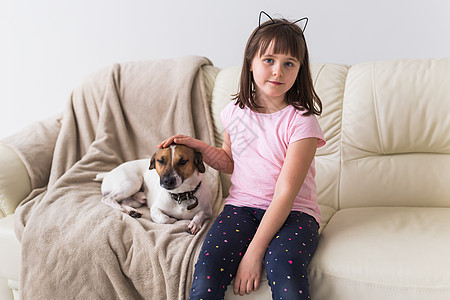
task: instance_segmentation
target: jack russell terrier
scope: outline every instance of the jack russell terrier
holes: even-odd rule
[[[142,213],[136,209],[147,202],[152,220],[157,223],[173,223],[178,220],[192,220],[188,223],[187,231],[195,235],[200,229],[205,220],[209,219],[212,215],[211,200],[211,191],[202,180],[205,169],[201,153],[183,145],[172,145],[167,148],[160,149],[152,156],[151,160],[145,159],[131,161],[123,163],[108,173],[99,173],[94,180],[103,181],[101,186],[102,198],[103,203],[120,210],[136,218],[142,217]]]

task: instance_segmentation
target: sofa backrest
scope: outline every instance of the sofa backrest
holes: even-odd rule
[[[312,64],[312,75],[316,90],[323,103],[323,114],[318,118],[328,144],[317,150],[316,161],[316,177],[319,202],[325,223],[338,210],[344,208],[371,206],[450,206],[450,59],[407,60],[366,63],[350,66],[331,64]],[[231,95],[237,92],[240,73],[240,67],[231,67],[220,70],[216,77],[212,93],[211,108],[213,121],[215,128],[216,146],[221,146],[223,129],[220,119],[220,111],[231,99]],[[225,197],[229,186],[229,176],[222,176]]]
[[[344,94],[342,132],[342,162],[340,208],[360,206],[435,206],[450,207],[450,59],[430,59],[428,60],[408,60],[367,63],[354,66],[349,70]]]

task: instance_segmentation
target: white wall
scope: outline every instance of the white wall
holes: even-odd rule
[[[365,61],[408,58],[450,57],[450,0],[383,0],[373,1],[351,0],[286,0],[282,1],[254,0],[231,0],[223,1],[201,0],[167,0],[163,1],[129,0],[84,0],[72,1],[50,0],[3,0],[0,4],[0,139],[33,122],[62,111],[72,88],[78,85],[87,74],[117,62],[174,57],[192,54],[207,56],[219,67],[241,64],[243,50],[249,34],[257,24],[259,10],[265,10],[272,15],[293,19],[308,16],[310,20],[306,33],[312,62],[354,64]]]

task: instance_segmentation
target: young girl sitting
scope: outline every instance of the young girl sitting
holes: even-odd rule
[[[254,30],[246,46],[239,91],[233,100],[221,111],[221,118],[225,128],[223,148],[216,148],[189,136],[176,135],[161,143],[158,147],[166,147],[172,143],[183,144],[202,152],[205,162],[217,170],[231,174],[231,187],[223,210],[211,227],[203,244],[195,270],[190,299],[223,299],[227,287],[235,277],[234,293],[242,295],[251,293],[259,287],[262,268],[264,266],[274,299],[310,299],[307,272],[308,265],[317,247],[319,226],[321,217],[316,195],[314,157],[316,148],[326,144],[315,115],[320,115],[322,108],[321,102],[314,90],[310,73],[308,52],[303,32],[295,23],[282,19],[271,19]]]

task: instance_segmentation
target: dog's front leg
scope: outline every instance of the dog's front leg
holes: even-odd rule
[[[210,218],[210,214],[209,214],[204,211],[199,211],[194,217],[188,224],[187,229],[188,232],[194,235],[199,232],[205,220],[209,219]]]
[[[167,224],[171,224],[177,221],[177,219],[170,217],[165,214],[158,208],[152,206],[150,212],[151,210],[151,217],[154,222],[157,223]]]

